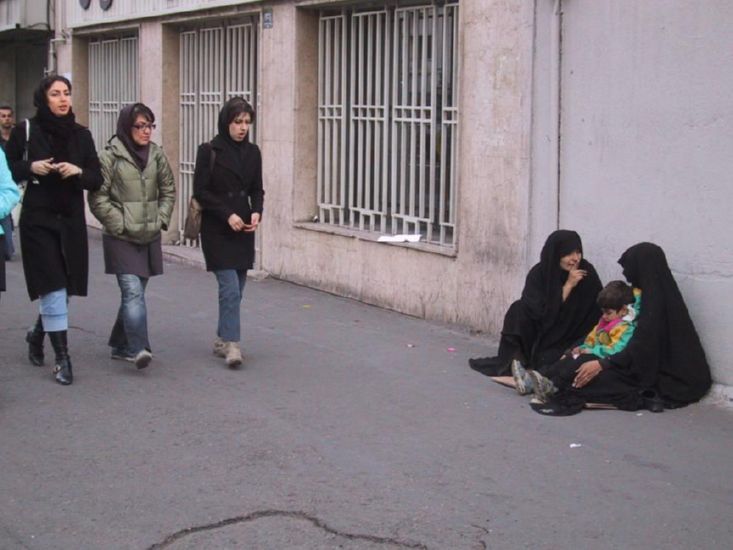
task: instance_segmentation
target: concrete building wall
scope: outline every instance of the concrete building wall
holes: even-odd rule
[[[733,84],[733,58],[723,44],[733,44],[733,4],[724,0],[708,2],[704,10],[695,2],[671,3],[663,0],[623,4],[609,0],[590,3],[562,2],[562,54],[560,68],[561,100],[559,177],[557,211],[560,226],[580,231],[589,259],[596,265],[603,279],[623,278],[616,260],[627,247],[641,241],[652,241],[663,247],[706,348],[716,381],[733,385],[733,343],[726,335],[733,316],[733,246],[727,236],[732,224],[728,206],[733,200],[733,188],[729,183],[733,167],[732,103],[727,92]],[[551,36],[559,15],[545,11],[537,23],[545,28],[545,42],[536,49],[558,53]],[[546,106],[537,102],[538,112]]]
[[[461,1],[460,140],[458,216],[458,241],[457,250],[422,250],[377,243],[346,231],[304,223],[316,212],[316,49],[317,15],[287,3],[273,5],[274,28],[262,32],[261,114],[259,121],[267,194],[264,220],[263,267],[274,275],[328,291],[420,316],[459,323],[497,331],[505,308],[519,290],[523,276],[529,170],[529,103],[524,99],[531,82],[532,7],[522,1]]]
[[[627,246],[644,239],[663,245],[704,340],[717,381],[733,385],[730,346],[723,334],[733,291],[730,283],[733,255],[724,236],[731,222],[723,207],[731,199],[726,177],[730,167],[730,103],[726,98],[733,72],[723,44],[730,43],[733,14],[725,0],[716,0],[704,11],[694,2],[672,3],[660,0],[643,3],[500,0],[460,0],[460,97],[456,247],[381,244],[373,236],[312,222],[316,209],[318,7],[315,2],[265,2],[159,18],[98,25],[85,22],[83,32],[113,32],[121,27],[139,29],[141,97],[160,116],[157,136],[177,171],[179,141],[178,84],[178,35],[181,24],[201,23],[226,14],[271,10],[273,27],[259,29],[258,141],[263,153],[266,194],[261,253],[261,266],[275,276],[418,316],[462,324],[497,334],[507,305],[519,295],[527,268],[536,262],[546,234],[560,226],[577,229],[583,237],[588,255],[606,280],[620,276],[614,261]],[[76,87],[87,77],[85,40],[76,37],[59,48],[59,71],[73,71]]]
[[[35,111],[32,100],[33,93],[44,74],[46,62],[46,46],[42,38],[37,41],[29,41],[11,42],[0,46],[0,95],[0,102],[14,106],[16,121],[32,116]]]

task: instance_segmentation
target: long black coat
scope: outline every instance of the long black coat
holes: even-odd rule
[[[200,145],[197,154],[194,177],[194,195],[202,206],[201,240],[207,271],[226,269],[246,270],[253,266],[255,255],[255,233],[236,232],[229,226],[228,219],[232,214],[236,214],[246,223],[250,223],[252,213],[262,213],[264,193],[262,179],[262,162],[260,150],[257,146],[249,142],[242,144],[241,151],[225,142],[221,136],[216,136],[212,142]],[[212,146],[215,152],[214,170],[210,169],[211,150]]]
[[[88,280],[88,247],[83,190],[98,190],[103,182],[99,162],[91,133],[81,125],[75,126],[72,138],[67,145],[68,161],[82,168],[82,176],[73,176],[63,181],[56,172],[43,176],[34,176],[30,170],[31,162],[52,157],[51,150],[51,138],[44,133],[35,119],[32,119],[27,161],[23,160],[25,145],[25,124],[20,124],[14,128],[6,147],[6,155],[15,182],[28,181],[24,197],[19,225],[23,264],[28,293],[32,301],[52,291],[66,288],[69,295],[86,296]],[[33,178],[39,183],[30,183]]]

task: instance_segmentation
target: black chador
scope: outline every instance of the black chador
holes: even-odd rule
[[[585,337],[597,322],[600,312],[595,300],[602,287],[597,271],[589,261],[582,259],[578,267],[588,273],[572,290],[563,303],[562,290],[569,272],[560,267],[560,259],[576,251],[582,253],[582,241],[575,231],[559,230],[552,233],[544,244],[539,262],[528,273],[521,298],[510,306],[505,316],[497,357],[478,358],[469,360],[471,368],[489,376],[509,375],[512,359],[519,359],[527,366],[541,370],[542,366],[552,364],[570,347],[577,341]]]

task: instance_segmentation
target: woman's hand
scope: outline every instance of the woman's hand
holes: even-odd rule
[[[73,176],[79,176],[82,172],[81,168],[71,163],[67,162],[61,162],[54,165],[54,169],[60,174],[62,179],[66,179]]]
[[[602,366],[598,360],[593,360],[584,362],[576,372],[577,373],[573,383],[573,388],[581,388],[585,386],[595,378],[602,370]]]
[[[241,217],[236,214],[231,214],[228,219],[228,222],[232,230],[237,231],[242,231],[246,226]]]
[[[563,303],[567,298],[571,292],[577,285],[581,280],[587,276],[587,271],[575,267],[568,272],[568,277],[562,289],[562,293]]]
[[[43,176],[47,175],[54,170],[53,157],[48,159],[40,160],[32,162],[30,168],[31,172],[36,175]]]
[[[259,224],[260,220],[260,213],[253,213],[251,216],[251,224],[244,224],[244,228],[243,231],[248,232],[254,232],[257,228]]]

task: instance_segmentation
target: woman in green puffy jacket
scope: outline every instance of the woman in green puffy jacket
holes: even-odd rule
[[[112,358],[133,362],[139,370],[151,363],[152,355],[148,336],[145,291],[149,278],[163,273],[161,229],[167,229],[175,201],[175,186],[173,173],[161,148],[151,141],[155,118],[153,112],[141,102],[122,108],[118,119],[116,134],[109,141],[100,158],[104,183],[99,191],[89,193],[88,200],[91,211],[104,227],[103,242],[105,273],[116,275],[121,294],[121,302],[109,342]]]

